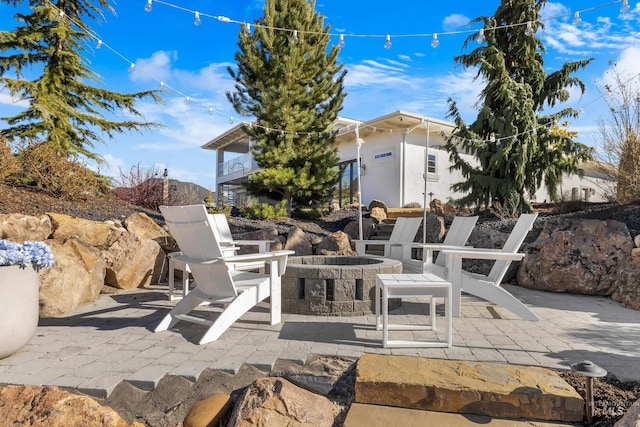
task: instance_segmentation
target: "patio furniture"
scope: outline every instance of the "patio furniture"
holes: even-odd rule
[[[437,266],[445,267],[445,259],[442,253],[442,249],[449,249],[464,248],[467,241],[479,217],[475,216],[466,217],[456,216],[453,220],[442,243],[406,243],[402,245],[403,254],[402,252],[403,273],[426,273],[430,271],[430,266],[433,262],[433,251],[439,252],[435,262]],[[422,259],[416,259],[411,256],[414,248],[422,248]]]
[[[269,240],[238,240],[234,241],[225,214],[208,214],[214,231],[218,237],[218,240],[225,255],[235,255],[241,246],[258,246],[258,252],[268,252],[270,248],[270,244],[275,241]],[[188,265],[176,258],[183,253],[179,252],[172,252],[167,255],[168,261],[168,286],[169,284],[168,296],[170,301],[178,300],[184,297],[189,291],[189,279],[190,271]],[[175,285],[175,270],[182,271],[182,295],[174,295]],[[264,263],[256,262],[252,264],[246,263],[241,266],[237,266],[238,269],[249,270],[258,270],[264,273]]]
[[[445,258],[445,268],[433,263],[430,267],[430,271],[435,274],[444,277],[453,284],[453,316],[460,316],[460,302],[461,292],[473,295],[496,304],[510,311],[525,320],[538,321],[539,317],[520,301],[500,285],[512,261],[520,261],[525,255],[521,253],[517,253],[527,234],[531,229],[538,214],[522,214],[516,223],[502,249],[465,248],[461,249],[445,249],[441,252]],[[468,272],[462,269],[462,259],[483,259],[495,261],[488,275],[484,275]]]
[[[281,278],[286,268],[287,257],[294,251],[280,251],[264,253],[229,256],[225,256],[204,205],[191,205],[189,206],[160,206],[161,211],[171,234],[176,240],[182,252],[176,259],[188,265],[194,278],[196,287],[182,298],[154,329],[155,333],[171,328],[180,320],[209,326],[199,341],[199,345],[217,340],[230,326],[255,305],[269,297],[270,301],[270,325],[281,323]],[[189,313],[204,302],[224,305],[223,310],[214,321]],[[239,270],[245,263],[267,263],[268,274]]]
[[[452,287],[451,283],[433,274],[378,274],[376,284],[376,329],[383,331],[383,348],[402,347],[452,347],[452,322],[451,313]],[[388,310],[390,298],[429,298],[430,324],[390,324]],[[429,330],[436,331],[436,298],[444,298],[445,308],[445,321],[447,325],[446,341],[430,340],[389,340],[389,331],[397,330],[408,331]],[[382,318],[382,325],[379,324]]]
[[[383,245],[384,249],[383,256],[389,258],[402,260],[402,243],[408,243],[413,242],[422,221],[421,217],[401,217],[397,218],[390,236],[388,240],[352,240],[355,244],[357,254],[361,256],[366,255],[366,250],[369,245]]]

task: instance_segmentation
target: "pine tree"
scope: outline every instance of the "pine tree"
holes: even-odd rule
[[[256,125],[245,128],[245,132],[256,142],[251,151],[262,170],[252,175],[246,185],[249,193],[287,201],[289,214],[293,204],[318,207],[328,201],[339,178],[336,168],[338,160],[334,134],[330,131],[344,100],[343,81],[346,73],[337,63],[338,47],[329,49],[329,26],[324,27],[324,18],[315,11],[315,1],[299,0],[267,0],[262,18],[255,22],[253,34],[243,30],[239,35],[238,50],[236,54],[237,72],[230,67],[228,71],[236,83],[234,93],[227,93],[227,97],[239,114],[256,117]]]
[[[104,18],[103,10],[114,12],[107,0],[59,0],[54,3],[44,0],[29,0],[30,14],[16,13],[17,27],[12,31],[0,31],[0,85],[8,89],[12,97],[29,102],[28,108],[14,116],[0,118],[9,125],[2,131],[7,140],[29,142],[40,140],[55,145],[66,155],[80,154],[99,161],[99,156],[92,152],[95,142],[104,142],[104,135],[112,139],[116,133],[159,127],[154,123],[131,120],[117,122],[107,119],[105,114],[123,110],[139,118],[143,116],[133,107],[136,101],[146,98],[161,102],[158,91],[146,91],[130,94],[124,94],[90,85],[101,81],[100,76],[89,68],[87,59],[81,55],[91,50],[95,40],[84,23],[90,21],[100,21]],[[23,71],[42,68],[41,75],[33,80],[25,78]],[[21,0],[0,0],[13,5],[20,5]],[[15,78],[6,77],[6,73],[12,69],[15,73]]]
[[[565,63],[560,70],[546,74],[543,58],[546,49],[534,32],[541,29],[539,11],[547,0],[502,0],[493,17],[481,17],[473,21],[483,23],[483,35],[487,42],[469,53],[454,58],[455,62],[466,67],[478,67],[477,77],[482,77],[486,84],[480,95],[477,119],[467,127],[462,118],[455,102],[449,99],[450,113],[457,126],[446,146],[453,164],[452,168],[460,170],[466,181],[454,185],[452,189],[467,193],[459,202],[465,205],[475,205],[477,209],[490,207],[496,203],[513,214],[533,210],[526,194],[531,196],[543,183],[553,200],[557,198],[557,188],[565,173],[581,173],[578,167],[579,161],[591,159],[591,149],[573,140],[572,134],[558,131],[554,124],[565,118],[578,116],[579,112],[570,108],[560,109],[551,114],[544,115],[543,110],[568,100],[570,87],[577,87],[584,93],[584,84],[572,74],[588,65],[590,59]],[[459,154],[465,152],[474,155],[480,166],[471,165]],[[466,40],[465,47],[473,40],[477,40],[481,33],[475,33]]]

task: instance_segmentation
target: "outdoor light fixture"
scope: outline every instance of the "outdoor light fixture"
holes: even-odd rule
[[[391,49],[392,45],[390,37],[391,36],[387,34],[386,36],[386,40],[384,46],[385,49]]]
[[[151,12],[153,8],[152,1],[153,0],[148,0],[144,7],[144,10],[147,12]]]
[[[440,43],[437,36],[437,33],[434,33],[432,37],[431,46],[431,47],[436,48],[438,47]]]
[[[484,32],[484,28],[483,28],[479,30],[479,34],[477,38],[476,37],[476,41],[480,44],[484,43],[486,39],[485,38]]]
[[[338,44],[337,43],[338,48],[342,49],[345,45],[344,36],[343,34],[340,34]]]
[[[195,26],[200,26],[202,22],[200,18],[200,15],[198,11],[196,11],[195,14],[194,20],[193,22]]]
[[[591,424],[592,420],[594,407],[593,392],[593,378],[606,376],[607,372],[606,370],[598,366],[590,361],[587,360],[570,365],[572,370],[586,376],[586,420],[587,424]]]
[[[623,0],[622,3],[622,5],[620,11],[623,15],[624,14],[628,12],[629,12],[630,8],[628,2],[628,0]]]
[[[572,24],[575,26],[579,26],[581,23],[580,13],[577,10],[574,15],[574,20],[573,18]]]
[[[530,21],[528,21],[526,25],[525,34],[527,36],[532,36],[536,33],[535,32],[532,26],[532,22]]]

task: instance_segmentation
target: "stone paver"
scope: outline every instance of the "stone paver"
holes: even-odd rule
[[[144,389],[152,389],[165,374],[182,376],[195,382],[205,369],[217,369],[234,374],[246,363],[268,372],[279,359],[305,363],[311,355],[337,356],[356,359],[364,353],[409,355],[456,360],[507,362],[516,365],[530,365],[566,369],[574,362],[590,360],[611,372],[620,379],[640,381],[640,340],[640,311],[626,309],[607,298],[540,292],[507,285],[507,289],[533,309],[542,319],[538,322],[523,321],[501,308],[471,297],[463,296],[461,317],[453,320],[453,347],[441,349],[384,349],[381,345],[382,333],[374,329],[374,316],[330,317],[283,314],[283,323],[273,326],[268,324],[268,305],[262,304],[244,316],[217,341],[203,346],[196,344],[205,329],[201,326],[180,321],[173,330],[153,334],[152,328],[176,302],[168,302],[166,286],[129,291],[114,295],[102,295],[100,299],[65,317],[41,319],[35,336],[21,351],[0,361],[0,384],[36,384],[65,386],[98,397],[106,397],[124,380]],[[395,323],[405,322],[422,309],[416,302],[410,302],[391,312]],[[216,315],[220,308],[201,306],[198,310]]]

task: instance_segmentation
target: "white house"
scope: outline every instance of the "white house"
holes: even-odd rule
[[[358,185],[358,174],[357,159],[360,152],[361,203],[368,205],[372,199],[383,200],[389,207],[401,207],[413,202],[423,206],[428,205],[430,200],[436,198],[445,202],[462,196],[451,191],[450,186],[464,179],[459,172],[449,170],[450,163],[448,154],[444,148],[445,140],[455,127],[453,123],[402,111],[398,111],[364,122],[339,117],[334,125],[342,178],[339,186],[336,190],[336,200],[341,204],[357,201]],[[218,195],[225,197],[229,203],[240,205],[247,199],[240,182],[259,169],[250,153],[251,141],[241,128],[248,123],[240,123],[202,146],[206,149],[217,150],[216,174]],[[597,202],[605,200],[605,192],[612,186],[591,168],[585,168],[585,175],[581,178],[576,175],[566,176],[560,190],[566,199]],[[540,202],[551,199],[544,189],[539,189],[535,196],[535,201]],[[476,160],[468,155],[468,161],[472,163]]]

